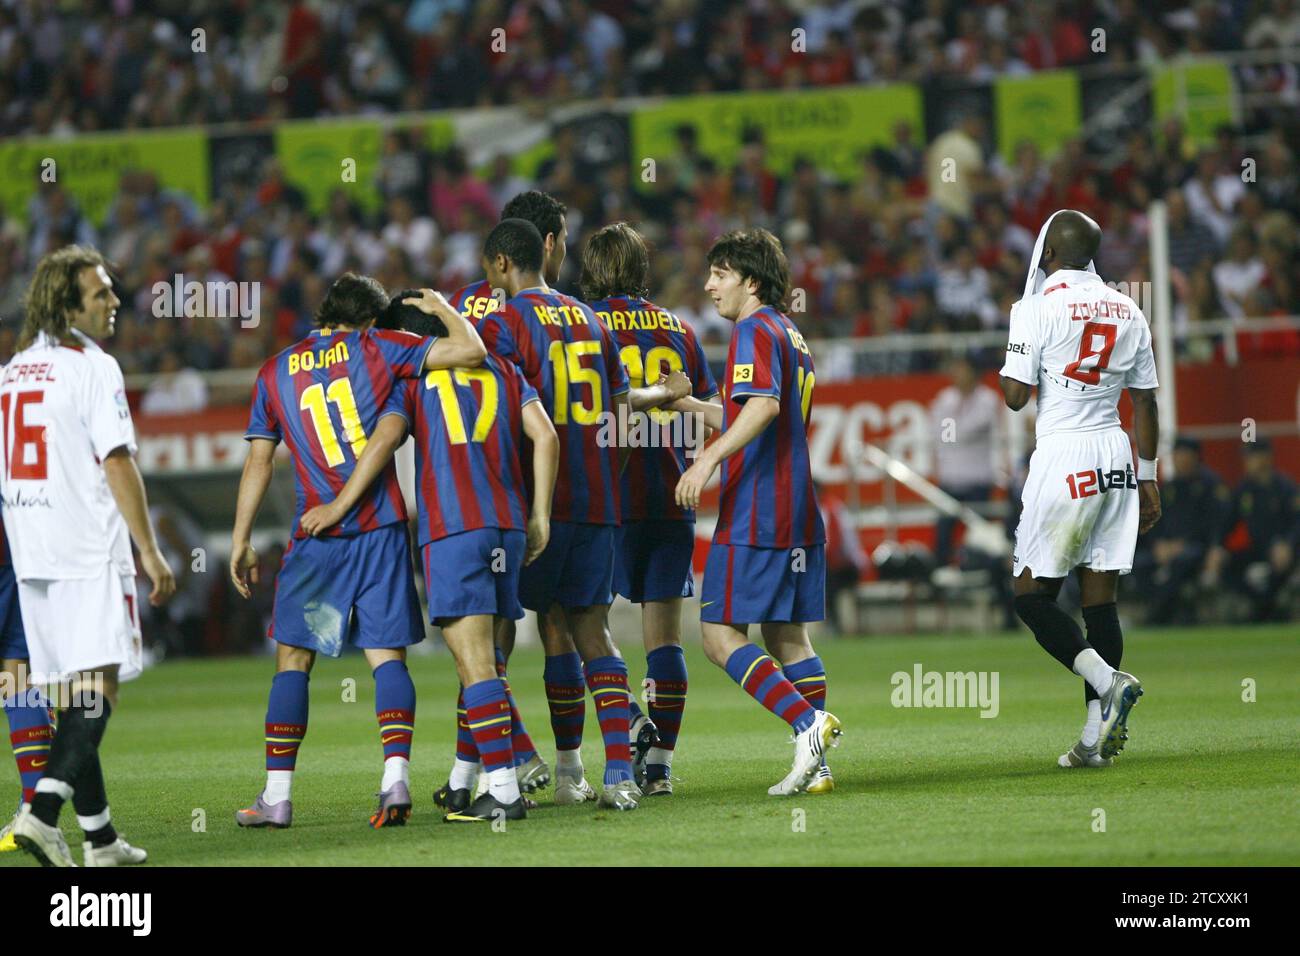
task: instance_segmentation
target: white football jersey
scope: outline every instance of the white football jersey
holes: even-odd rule
[[[77,345],[62,345],[43,334],[28,348],[16,354],[0,375],[0,422],[3,426],[3,459],[0,463],[0,488],[15,573],[19,580],[87,578],[102,574],[109,564],[125,575],[135,575],[128,528],[108,487],[101,463],[110,451],[123,446],[136,452],[134,430],[120,366],[90,339],[73,330]]]
[[[1038,437],[1061,432],[1089,432],[1120,426],[1117,404],[1123,388],[1155,389],[1158,385],[1149,322],[1131,298],[1105,285],[1095,273],[1079,270],[1058,270],[1046,278],[1042,292],[1023,298],[1011,308],[1009,341],[1002,376],[1038,387],[1036,433]]]

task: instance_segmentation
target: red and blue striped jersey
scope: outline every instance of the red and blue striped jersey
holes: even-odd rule
[[[472,323],[476,325],[487,315],[499,309],[501,301],[493,297],[493,290],[489,283],[484,279],[462,287],[449,300],[449,304]]]
[[[490,353],[480,368],[429,371],[422,377],[397,384],[380,416],[399,413],[407,420],[415,439],[415,466],[420,546],[460,532],[487,528],[525,530],[532,489],[526,489],[521,463],[523,440],[522,408],[540,397],[516,366]]]
[[[636,297],[612,297],[591,303],[591,308],[605,325],[616,344],[633,389],[655,384],[661,375],[680,369],[691,380],[694,397],[707,400],[719,392],[700,344],[692,328],[677,317],[649,301]],[[647,436],[645,444],[632,449],[621,483],[622,520],[694,520],[694,510],[680,508],[675,499],[676,484],[689,465],[684,444],[685,434],[681,412],[655,410],[637,413]]]
[[[295,469],[296,503],[294,537],[302,537],[298,523],[304,511],[336,497],[345,485],[398,379],[419,375],[434,339],[399,331],[353,330],[319,330],[265,362],[255,383],[246,439],[262,438],[285,442],[292,453]],[[406,520],[406,511],[394,468],[391,464],[348,514],[325,535],[352,535]]]
[[[723,461],[718,521],[713,539],[714,543],[769,548],[788,548],[821,544],[825,541],[824,525],[814,496],[806,429],[814,384],[814,363],[805,340],[791,320],[773,307],[764,307],[735,324],[724,374],[723,428],[728,429],[742,410],[743,402],[754,395],[778,398],[780,413],[752,442]]]
[[[556,291],[535,288],[521,291],[481,321],[478,331],[489,351],[516,364],[539,395],[556,428],[560,444],[559,468],[552,511],[553,521],[610,525],[620,524],[617,427],[612,398],[629,391],[628,379],[610,334],[587,305]],[[530,471],[530,460],[523,467]]]

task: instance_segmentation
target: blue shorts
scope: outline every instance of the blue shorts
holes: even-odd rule
[[[543,613],[556,603],[565,608],[572,608],[611,604],[616,526],[563,522],[552,522],[549,544],[533,563],[522,569],[519,581],[519,602],[527,609]]]
[[[690,521],[662,521],[647,520],[628,522],[617,530],[613,592],[637,604],[674,598],[689,597],[694,594],[692,563],[695,542],[694,523]]]
[[[414,582],[406,524],[397,523],[352,536],[291,539],[277,576],[272,623],[268,636],[283,644],[304,648],[333,657],[339,656],[345,642],[359,648],[401,648],[425,639]]]
[[[823,620],[825,616],[825,563],[824,544],[784,549],[715,544],[710,547],[701,590],[701,620],[707,622],[738,624],[767,623],[803,623]]]
[[[526,535],[522,530],[485,528],[458,533],[425,544],[421,548],[430,621],[436,624],[443,620],[470,615],[497,615],[511,619],[523,618],[524,612],[518,601],[519,580],[526,549]]]
[[[29,656],[19,602],[17,584],[12,564],[0,565],[0,659],[28,660]]]

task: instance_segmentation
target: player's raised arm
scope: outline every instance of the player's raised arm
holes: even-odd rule
[[[1145,389],[1130,387],[1128,391],[1134,407],[1134,428],[1138,458],[1137,472],[1140,510],[1139,523],[1139,534],[1145,534],[1159,521],[1162,509],[1157,480],[1157,453],[1159,438],[1158,410],[1155,389]]]
[[[747,399],[740,413],[730,427],[724,431],[718,440],[701,452],[689,469],[682,476],[676,488],[676,500],[681,507],[695,509],[698,505],[703,488],[722,461],[739,451],[755,439],[776,419],[780,412],[780,399],[771,396],[753,395]]]
[[[304,532],[312,536],[318,535],[342,520],[383,472],[407,436],[407,420],[399,414],[389,414],[381,418],[344,487],[333,501],[309,509],[300,519],[300,526]]]
[[[136,463],[127,447],[121,446],[110,452],[104,459],[103,468],[107,484],[139,550],[144,570],[153,586],[149,599],[152,606],[159,606],[167,602],[175,592],[176,584],[173,573],[160,550],[149,517],[146,491]]]
[[[431,289],[421,289],[421,297],[404,299],[403,304],[414,305],[426,314],[436,316],[442,320],[448,331],[447,337],[438,338],[425,357],[424,369],[429,370],[458,367],[473,368],[482,364],[487,354],[487,350],[472,323],[451,306],[439,292]]]
[[[269,438],[249,438],[250,443],[238,490],[230,565],[231,580],[238,592],[246,599],[251,597],[250,582],[258,583],[258,560],[256,551],[251,545],[251,532],[257,514],[273,475],[276,442]]]
[[[549,541],[553,491],[558,472],[559,456],[559,439],[552,423],[540,401],[533,401],[523,407],[522,422],[525,435],[532,444],[533,478],[533,496],[527,526],[527,544],[524,565],[528,565],[544,551]]]

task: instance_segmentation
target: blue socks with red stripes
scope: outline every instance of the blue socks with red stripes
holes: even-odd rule
[[[666,779],[670,776],[672,759],[680,729],[687,695],[687,669],[683,650],[680,645],[664,645],[647,654],[647,680],[649,684],[647,698],[650,718],[658,730],[658,744],[648,752],[646,760],[646,775],[648,780]]]
[[[308,720],[308,693],[309,675],[302,671],[283,671],[273,676],[265,721],[265,745],[267,780],[263,798],[269,805],[290,799],[292,780],[299,748],[306,732]]]
[[[405,662],[400,660],[389,660],[377,667],[373,673],[376,694],[375,707],[384,755],[384,767],[380,790],[386,792],[399,782],[409,784],[409,764],[414,725],[416,698],[415,689]]]
[[[21,781],[22,801],[30,803],[33,798],[35,785],[42,775],[48,762],[53,733],[47,702],[37,688],[16,691],[3,705],[8,723],[11,746]]]
[[[773,659],[752,643],[747,643],[730,654],[724,669],[750,695],[767,709],[788,723],[797,734],[806,730],[815,721],[815,711],[788,679],[782,675],[781,670]]]
[[[629,743],[630,695],[627,680],[627,665],[621,657],[606,656],[591,660],[586,666],[587,683],[596,705],[596,713],[603,737],[606,760],[604,783],[607,787],[632,778],[631,752]]]
[[[581,658],[576,651],[566,654],[545,657],[544,680],[551,722],[557,753],[557,773],[571,767],[581,768],[580,751],[585,721],[585,699],[586,695]]]
[[[476,744],[491,794],[498,802],[509,805],[520,799],[520,793],[514,767],[512,740],[512,715],[504,683],[499,677],[474,683],[463,690],[467,724]]]

